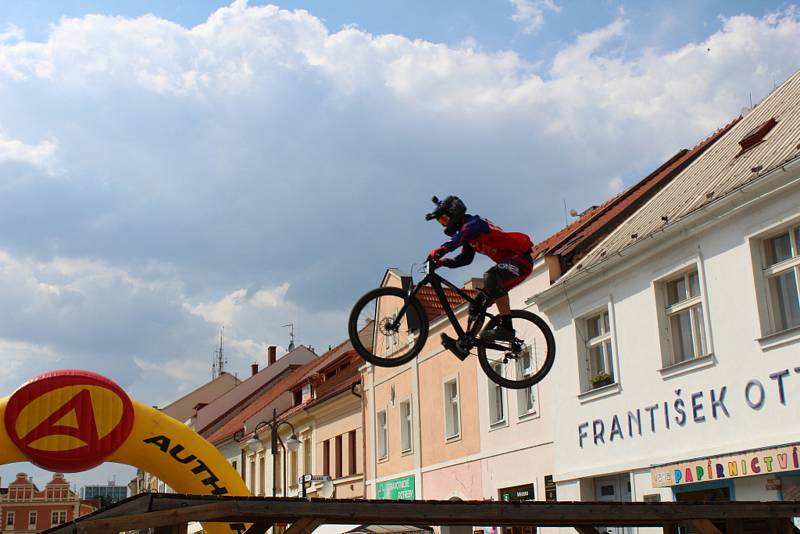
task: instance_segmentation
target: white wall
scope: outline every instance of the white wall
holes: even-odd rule
[[[621,471],[644,470],[636,478],[637,485],[651,465],[715,454],[790,443],[798,439],[800,423],[795,415],[800,404],[800,374],[794,371],[800,347],[797,340],[766,350],[757,339],[761,336],[749,242],[746,238],[790,217],[800,218],[800,189],[795,189],[726,221],[697,236],[689,228],[668,246],[661,245],[657,255],[635,265],[636,256],[609,276],[597,275],[589,291],[581,292],[580,286],[567,286],[570,303],[564,302],[547,312],[556,329],[558,356],[549,381],[559,386],[555,391],[559,415],[556,421],[556,460],[557,481]],[[653,281],[691,262],[696,262],[705,276],[705,311],[709,324],[713,357],[706,366],[665,378],[659,371],[662,363]],[[577,337],[574,318],[608,301],[613,314],[620,389],[615,393],[583,403],[579,400]],[[760,380],[766,391],[765,401],[761,409],[751,409],[745,401],[744,392],[748,380]],[[629,434],[627,413],[641,410],[642,431]],[[791,372],[784,380],[785,405],[780,402],[777,382],[769,375],[787,369]],[[675,400],[680,398],[686,403],[687,421],[683,426],[676,423]],[[719,397],[725,387],[726,416],[720,408],[712,410],[710,391]],[[604,443],[595,443],[592,426],[597,419],[605,426]],[[619,417],[623,436],[610,441],[610,430],[615,413]],[[656,403],[654,433],[645,408]],[[665,428],[664,402],[669,405],[670,429]],[[692,416],[691,395],[703,406]],[[582,445],[579,436],[579,425],[589,424]],[[565,495],[574,494],[571,484],[561,484]]]

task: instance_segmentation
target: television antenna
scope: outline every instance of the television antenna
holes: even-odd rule
[[[286,352],[288,352],[292,351],[295,347],[295,342],[294,327],[293,323],[289,323],[282,326],[285,327],[289,327],[290,329],[290,342]]]
[[[215,357],[212,366],[212,380],[218,377],[225,371],[225,365],[228,361],[224,354],[224,326],[220,329],[219,345],[215,353]]]

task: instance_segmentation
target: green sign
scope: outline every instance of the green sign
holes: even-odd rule
[[[377,483],[377,499],[400,500],[415,500],[415,478],[413,474],[409,476]]]

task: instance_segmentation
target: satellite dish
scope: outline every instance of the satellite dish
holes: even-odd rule
[[[578,216],[578,212],[574,209],[571,209],[569,212],[570,216],[574,217]]]

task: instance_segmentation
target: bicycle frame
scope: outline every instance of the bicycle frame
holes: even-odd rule
[[[470,296],[463,290],[435,272],[437,266],[429,260],[426,263],[426,275],[417,285],[412,285],[407,299],[402,308],[398,311],[396,320],[399,321],[404,315],[407,309],[409,300],[415,297],[421,288],[427,285],[431,286],[444,309],[445,313],[456,332],[459,339],[469,334],[473,337],[478,333],[463,329],[456,318],[455,313],[446,296],[443,285],[453,290],[468,303],[473,304],[477,301]],[[495,316],[484,310],[483,314],[490,319]],[[492,344],[490,347],[503,348]],[[472,331],[477,329],[472,324]],[[479,329],[483,322],[481,321],[478,325]]]

